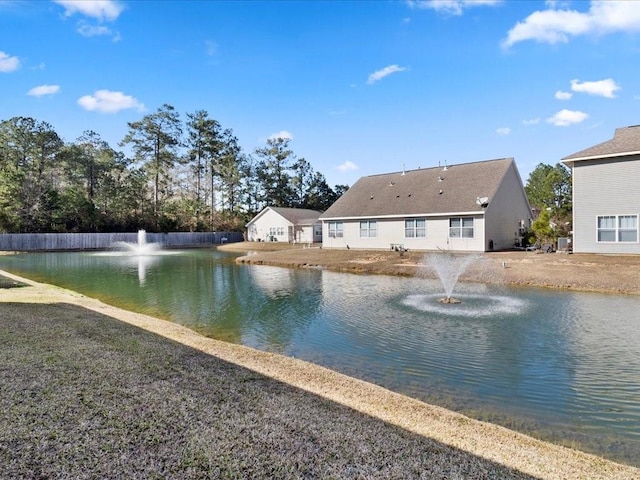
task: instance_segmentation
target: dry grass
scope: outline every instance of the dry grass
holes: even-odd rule
[[[0,478],[315,478],[554,479],[640,479],[640,470],[544,442],[404,397],[367,383],[300,361],[206,338],[178,325],[117,309],[75,293],[26,281],[28,286],[0,291]]]

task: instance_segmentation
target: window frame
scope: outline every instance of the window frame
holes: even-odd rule
[[[377,238],[378,227],[377,224],[377,220],[360,220],[359,223],[359,234],[360,238]]]
[[[475,221],[474,217],[470,216],[466,216],[462,217],[449,217],[449,239],[475,239]],[[459,221],[459,225],[455,226],[453,224],[455,221]],[[457,232],[459,235],[452,235],[452,232]],[[471,223],[470,227],[468,224],[469,220]]]
[[[269,236],[280,237],[286,236],[285,235],[285,227],[283,226],[273,226],[269,227]]]
[[[344,238],[344,221],[328,221],[328,234],[329,238]]]
[[[630,244],[639,242],[639,214],[617,214],[615,215],[596,215],[596,243],[611,243]],[[632,219],[633,227],[623,226],[623,219]],[[633,234],[633,239],[622,239],[629,234]],[[606,219],[610,220],[605,225],[601,226],[601,221]],[[609,238],[603,238],[604,235]]]
[[[427,223],[425,218],[405,218],[405,238],[426,238]],[[419,222],[422,223],[422,226],[418,226]]]

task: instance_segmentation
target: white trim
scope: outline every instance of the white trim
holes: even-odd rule
[[[320,221],[351,220],[355,220],[374,219],[378,220],[383,219],[398,219],[403,218],[426,217],[438,217],[478,215],[484,216],[486,211],[482,211],[449,212],[441,213],[411,213],[387,215],[371,216],[372,215],[362,216],[338,217],[331,217],[321,218]]]
[[[595,241],[596,244],[617,244],[615,245],[635,244],[639,243],[640,227],[640,218],[639,214],[629,213],[627,214],[608,214],[596,215],[596,227],[595,232],[596,236]],[[635,217],[636,221],[636,239],[633,241],[624,241],[618,240],[620,230],[626,230],[619,227],[619,217]],[[616,239],[612,241],[608,240],[599,240],[598,235],[601,230],[611,231],[611,229],[600,229],[598,226],[598,219],[604,217],[613,217],[615,220],[615,226],[613,230]]]
[[[640,155],[640,151],[629,151],[631,152],[626,152],[609,154],[605,154],[574,158],[561,160],[561,162],[566,164],[576,162],[590,160],[604,159],[621,157],[626,156]]]
[[[461,240],[476,239],[475,230],[476,230],[475,219],[474,217],[470,217],[449,217],[449,224],[448,239],[456,241]],[[470,228],[468,227],[464,227],[464,223],[462,220],[465,218],[471,218],[473,224],[471,228],[472,228],[472,237],[466,237],[462,235],[463,230]],[[460,236],[451,236],[451,229],[455,227],[451,227],[451,220],[460,218],[460,226],[459,228]]]

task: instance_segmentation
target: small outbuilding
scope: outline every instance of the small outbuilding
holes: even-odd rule
[[[575,253],[640,254],[639,222],[640,206],[640,125],[616,128],[613,138],[563,158],[562,162],[572,169],[573,238],[572,247]]]
[[[524,231],[531,226],[532,214],[514,158],[492,160],[383,174],[362,177],[339,198],[320,218],[323,223],[323,248],[351,248],[368,249],[474,251],[478,252],[508,249],[522,245]]]
[[[322,212],[315,210],[279,207],[266,207],[247,224],[247,241],[306,243],[318,243],[322,241],[322,224],[319,218]]]

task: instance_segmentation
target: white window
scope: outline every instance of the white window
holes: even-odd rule
[[[405,219],[405,238],[426,238],[426,219]]]
[[[449,237],[452,238],[474,238],[474,222],[473,217],[456,217],[450,218]]]
[[[618,242],[638,242],[638,217],[635,215],[622,215],[618,217]]]
[[[615,242],[616,238],[616,216],[599,216],[597,223],[597,236],[598,242]]]
[[[638,242],[638,215],[611,215],[607,216],[597,216],[597,242]]]
[[[377,237],[377,221],[360,221],[360,238],[370,238]]]
[[[328,222],[328,229],[329,237],[338,238],[342,238],[343,236],[343,222],[341,221],[331,221],[333,222]]]
[[[284,236],[284,228],[283,226],[280,226],[276,227],[270,227],[269,231],[269,235],[272,236]]]

